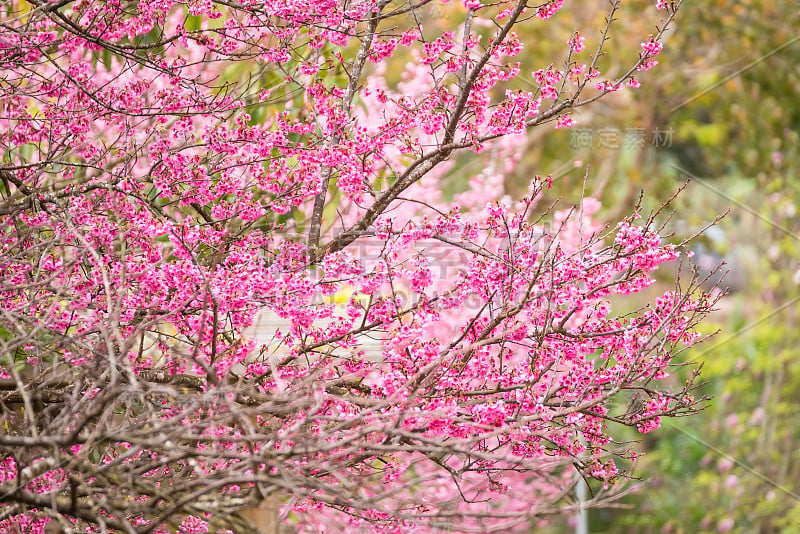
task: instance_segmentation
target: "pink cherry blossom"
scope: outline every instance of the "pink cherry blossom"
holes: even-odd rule
[[[300,532],[433,532],[442,522],[465,531],[526,532],[533,520],[571,507],[563,492],[580,475],[598,480],[597,503],[619,494],[633,451],[618,448],[618,424],[654,432],[665,417],[688,415],[698,409],[689,385],[677,388],[667,380],[675,353],[698,340],[697,325],[714,303],[692,283],[664,293],[638,312],[620,314],[618,300],[656,285],[655,272],[685,248],[662,239],[660,215],[628,217],[615,226],[600,222],[601,203],[588,197],[547,209],[542,194],[559,178],[532,176],[525,195],[514,199],[503,187],[528,150],[528,132],[547,123],[570,128],[575,106],[614,91],[640,84],[570,59],[586,47],[581,34],[553,45],[559,57],[540,58],[520,28],[558,16],[565,2],[491,4],[470,0],[441,20],[421,22],[382,0],[241,1],[83,0],[12,11],[19,2],[1,6],[0,52],[3,162],[0,166],[0,331],[0,400],[5,408],[0,445],[0,532],[43,532],[53,520],[83,532],[236,533],[246,518],[275,517]],[[618,58],[628,72],[651,69],[674,11],[664,2],[660,32]],[[651,15],[652,10],[613,4],[607,19]],[[526,52],[536,59],[532,80],[520,75]],[[442,189],[463,175],[463,187]],[[462,155],[479,164],[462,168]]]

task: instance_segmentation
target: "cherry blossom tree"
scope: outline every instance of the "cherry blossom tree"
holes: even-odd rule
[[[691,281],[631,314],[613,314],[612,301],[651,286],[658,265],[677,258],[682,245],[661,240],[666,213],[632,214],[614,227],[594,221],[599,204],[589,197],[566,209],[538,205],[550,178],[530,177],[529,195],[513,200],[502,193],[503,177],[514,170],[531,128],[570,127],[569,111],[644,82],[680,2],[654,2],[625,9],[610,0],[605,27],[580,29],[534,72],[521,72],[514,57],[529,52],[514,30],[556,17],[564,1],[439,4],[438,0],[270,1],[239,0],[11,0],[0,7],[1,184],[0,277],[0,529],[7,532],[253,532],[252,510],[269,501],[282,521],[302,531],[515,531],[552,514],[608,502],[624,490],[631,450],[618,441],[620,427],[654,431],[662,418],[694,413],[693,383],[675,384],[668,379],[673,356],[698,338],[693,328],[713,304]],[[618,17],[653,17],[653,31],[614,77],[600,73],[601,59]],[[465,191],[448,198],[439,185],[464,156],[485,163]],[[575,501],[574,485],[583,478],[594,490],[588,502]],[[265,333],[253,327],[263,317],[279,326]]]

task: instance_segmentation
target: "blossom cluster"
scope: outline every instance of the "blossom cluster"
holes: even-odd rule
[[[703,295],[673,290],[650,307],[622,317],[612,313],[615,299],[655,285],[654,271],[680,254],[654,230],[655,220],[627,219],[613,229],[597,222],[599,202],[585,198],[572,210],[549,211],[538,204],[551,178],[531,177],[528,195],[518,201],[502,193],[503,177],[514,171],[526,148],[526,131],[546,123],[569,128],[582,91],[593,85],[602,93],[639,86],[632,76],[602,81],[593,61],[578,57],[594,45],[577,32],[562,48],[569,66],[541,65],[524,84],[520,60],[526,45],[513,28],[557,17],[564,0],[545,1],[528,14],[525,2],[465,2],[458,30],[424,26],[383,0],[241,2],[146,0],[136,2],[85,0],[14,10],[15,2],[0,8],[7,25],[0,29],[0,103],[9,126],[0,139],[7,160],[0,167],[0,397],[6,434],[0,437],[0,529],[40,533],[52,519],[84,531],[231,532],[240,512],[272,498],[284,519],[312,532],[371,526],[377,533],[434,529],[440,518],[457,517],[465,528],[525,529],[529,519],[565,506],[562,488],[579,473],[611,492],[624,470],[609,421],[652,432],[663,417],[693,411],[689,391],[668,384],[672,356],[698,339],[693,329],[708,307]],[[487,162],[465,190],[445,198],[439,183],[454,167],[459,150]],[[661,49],[660,32],[630,54],[631,71],[648,68]],[[380,244],[368,262],[357,253],[366,238]],[[252,331],[264,315],[278,325],[265,334]],[[643,407],[637,412],[618,408],[629,397]]]

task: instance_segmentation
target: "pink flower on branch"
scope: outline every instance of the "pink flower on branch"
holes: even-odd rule
[[[579,474],[599,480],[598,501],[613,497],[632,453],[616,449],[613,422],[653,432],[662,418],[693,413],[691,385],[675,390],[667,379],[675,352],[697,340],[696,326],[713,303],[693,286],[669,292],[638,312],[618,316],[612,301],[656,284],[653,273],[680,253],[656,231],[659,216],[607,226],[598,221],[599,201],[581,198],[572,209],[549,211],[538,203],[554,179],[535,177],[522,199],[504,194],[503,185],[527,151],[527,131],[550,121],[568,128],[588,82],[601,76],[592,66],[547,61],[525,83],[516,58],[534,50],[514,28],[555,17],[565,2],[545,2],[530,13],[522,3],[489,4],[471,1],[425,29],[384,1],[240,2],[146,0],[133,4],[88,0],[12,16],[0,34],[0,57],[5,77],[0,96],[9,130],[0,143],[10,159],[0,166],[4,195],[0,203],[1,400],[9,409],[0,443],[1,531],[43,532],[47,521],[69,522],[81,531],[229,532],[264,510],[302,531],[430,531],[445,521],[462,530],[526,531],[532,521],[571,507],[562,490]],[[659,34],[628,54],[629,68],[649,69],[661,46]],[[480,162],[453,194],[441,186],[461,174],[459,153]],[[586,47],[577,32],[559,51],[566,58]],[[619,90],[622,81],[598,83],[602,92]]]

